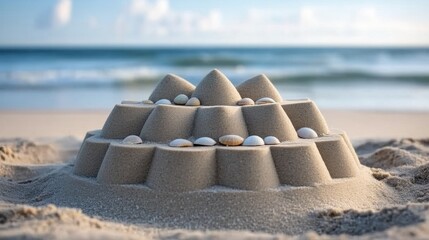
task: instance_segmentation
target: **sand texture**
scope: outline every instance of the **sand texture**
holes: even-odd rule
[[[153,196],[154,192],[144,187],[101,185],[88,178],[75,177],[72,171],[73,158],[77,153],[77,143],[71,140],[46,143],[31,142],[33,146],[33,153],[23,154],[25,140],[3,141],[2,146],[12,146],[14,154],[21,150],[20,160],[8,155],[5,161],[1,161],[0,200],[0,238],[16,239],[21,237],[52,239],[115,239],[120,238],[143,239],[208,239],[217,238],[240,239],[350,239],[357,237],[361,239],[388,238],[393,239],[426,238],[429,233],[429,205],[428,188],[429,140],[408,139],[381,141],[368,141],[356,147],[360,160],[364,165],[363,170],[369,173],[368,178],[351,178],[352,180],[329,185],[320,185],[314,189],[289,187],[286,194],[276,191],[248,191],[219,194],[222,189],[215,189],[194,194],[172,193],[158,193]],[[46,157],[47,162],[35,159],[32,154],[43,156],[46,146],[55,149],[57,163]],[[250,218],[259,219],[259,226],[247,225]],[[67,150],[58,143],[65,145],[76,145],[74,151]],[[239,206],[233,203],[238,199],[246,199]],[[307,206],[298,207],[303,200]],[[227,225],[225,219],[231,220]],[[150,203],[156,201],[156,206]],[[320,201],[326,202],[320,206]]]

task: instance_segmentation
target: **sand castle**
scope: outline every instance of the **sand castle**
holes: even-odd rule
[[[170,74],[161,80],[147,101],[139,102],[126,101],[114,107],[102,129],[88,132],[78,154],[74,168],[74,174],[85,177],[95,178],[99,184],[133,184],[145,186],[155,191],[170,191],[175,192],[198,191],[214,188],[259,191],[278,189],[283,186],[313,186],[330,183],[338,178],[351,178],[360,175],[360,164],[355,152],[345,132],[329,129],[323,116],[314,102],[308,99],[302,100],[283,100],[275,87],[266,76],[260,75],[244,82],[236,87],[219,70],[212,70],[196,87],[184,79]],[[301,128],[303,132],[310,131],[310,138],[302,138],[297,133]],[[225,141],[232,141],[238,144],[225,144]]]

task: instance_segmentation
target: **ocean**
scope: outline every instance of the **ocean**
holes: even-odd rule
[[[140,100],[147,99],[157,82],[168,73],[174,73],[196,84],[213,68],[221,70],[235,85],[261,73],[266,74],[278,88],[284,99],[296,99],[309,98],[314,100],[320,108],[401,111],[429,111],[429,48],[225,48],[188,48],[92,48],[0,49],[0,109],[14,110],[45,109],[65,110],[72,109],[110,109],[122,100]]]

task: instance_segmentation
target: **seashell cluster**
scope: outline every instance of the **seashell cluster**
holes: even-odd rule
[[[213,139],[209,137],[203,137],[199,138],[194,141],[194,145],[205,146],[212,146],[216,145],[216,141]]]
[[[225,135],[219,138],[219,143],[226,146],[238,146],[242,144],[244,140],[243,138],[237,135]]]
[[[194,97],[191,98],[186,102],[186,106],[197,106],[201,105],[200,100],[198,98]]]
[[[275,145],[280,144],[280,141],[278,140],[279,139],[273,136],[268,136],[264,138],[264,141],[265,145]]]
[[[166,99],[162,99],[158,100],[155,104],[160,105],[162,104],[167,105],[171,105],[172,104],[170,100]]]
[[[304,128],[300,128],[297,132],[298,136],[301,138],[306,139],[310,139],[317,138],[318,136],[316,132],[312,129],[307,127],[302,127]]]
[[[238,106],[244,106],[251,105],[255,105],[255,103],[252,99],[248,98],[244,98],[240,100],[237,103]]]
[[[259,105],[264,104],[275,103],[275,99],[274,101],[273,99],[268,97],[263,97],[265,98],[261,98],[256,101],[256,104]]]
[[[254,135],[247,137],[244,141],[242,145],[245,146],[261,146],[265,144],[263,139],[261,137]]]
[[[190,98],[186,95],[184,94],[180,94],[174,98],[173,102],[177,105],[185,105],[189,99]]]
[[[122,143],[125,144],[131,144],[129,145],[136,144],[141,144],[143,143],[142,139],[138,136],[134,135],[130,135],[128,136],[122,140]]]
[[[176,139],[170,142],[169,145],[171,147],[192,147],[193,145],[194,144],[190,141],[185,139],[179,139],[181,138],[177,139]]]

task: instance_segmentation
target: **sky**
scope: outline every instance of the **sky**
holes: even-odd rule
[[[240,0],[229,1],[211,0],[82,0],[40,0],[34,1],[0,0],[0,46],[150,46],[154,45],[167,46],[228,45],[241,46],[252,45],[265,46],[269,45],[330,46],[429,46],[429,1],[421,0],[362,0],[358,1],[324,0],[280,1],[268,0],[264,1]]]

